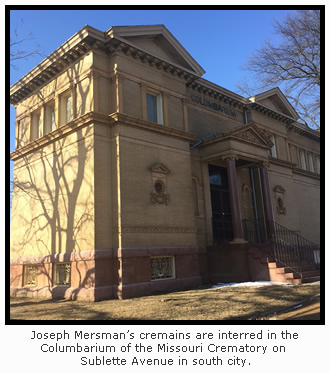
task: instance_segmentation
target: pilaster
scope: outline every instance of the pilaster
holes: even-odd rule
[[[91,102],[91,111],[99,112],[99,77],[100,75],[94,71],[92,71],[90,76]]]
[[[164,125],[168,127],[169,127],[169,123],[168,106],[168,95],[167,93],[163,93],[162,96],[163,100],[163,115]]]
[[[147,90],[145,84],[141,83],[141,102],[142,118],[143,120],[147,120],[147,107],[146,96]]]
[[[183,116],[184,126],[184,130],[188,132],[189,130],[188,114],[187,103],[186,99],[184,99],[182,100],[183,108]]]
[[[123,113],[124,113],[123,108],[123,77],[117,74],[116,77],[116,112]]]

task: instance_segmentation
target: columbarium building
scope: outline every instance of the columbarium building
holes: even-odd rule
[[[279,89],[275,88],[252,97],[245,98],[202,78],[205,71],[163,25],[114,27],[104,32],[85,26],[10,88],[10,102],[16,109],[16,147],[10,158],[15,162],[10,244],[10,289],[13,296],[52,297],[93,300],[112,298],[125,298],[195,287],[206,283],[268,279],[297,283],[318,278],[320,226],[320,133],[300,123],[298,115]]]

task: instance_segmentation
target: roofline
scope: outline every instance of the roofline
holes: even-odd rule
[[[163,25],[140,26],[142,34],[146,34],[146,28],[149,28],[150,33],[160,33],[166,36],[166,38],[173,46],[178,51],[191,67],[190,69],[179,66],[160,57],[154,56],[138,47],[129,43],[129,41],[116,35],[116,30],[127,30],[128,33],[136,34],[139,30],[137,25],[134,32],[129,26],[116,26],[112,27],[105,32],[96,29],[88,25],[86,25],[71,37],[35,67],[10,87],[10,104],[16,105],[49,81],[66,68],[73,62],[89,51],[97,43],[103,44],[107,48],[108,43],[116,48],[120,44],[125,44],[147,55],[152,56],[168,65],[180,70],[180,75],[184,72],[185,79],[193,80],[199,77],[205,72],[201,67],[185,49]]]
[[[136,48],[137,47],[132,44],[124,37],[118,35],[119,33],[125,36],[147,35],[160,34],[164,35],[167,39],[173,46],[176,50],[180,51],[180,55],[186,60],[188,64],[193,66],[194,69],[198,76],[202,76],[206,72],[191,55],[175,37],[163,24],[159,24],[155,25],[148,25],[126,26],[114,26],[108,29],[105,33],[108,38],[114,38],[119,40]],[[150,52],[144,51],[146,53],[150,54]],[[134,26],[134,30],[130,28]],[[172,64],[172,62],[166,61]]]
[[[279,87],[275,87],[268,90],[255,95],[248,98],[251,102],[254,102],[260,104],[258,101],[271,96],[273,94],[278,94],[284,101],[288,109],[291,113],[294,120],[298,120],[300,118],[298,114],[287,98],[283,93]],[[264,105],[262,105],[266,107],[268,106]]]
[[[42,72],[48,68],[57,60],[62,57],[71,50],[89,37],[96,39],[103,42],[105,41],[105,37],[104,33],[88,25],[86,25],[71,37],[35,67],[10,87],[10,95],[12,96],[17,90],[21,88],[36,77]]]

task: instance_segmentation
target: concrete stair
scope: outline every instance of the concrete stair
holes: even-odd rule
[[[307,283],[321,280],[320,279],[320,271],[314,267],[309,265],[310,266],[302,266],[301,269],[302,270],[301,275],[293,270],[295,269],[283,266],[283,265],[273,261],[269,261],[268,264],[269,272],[271,281],[278,281],[298,285],[303,283]]]
[[[251,246],[248,251],[249,255],[253,257],[253,259],[258,261],[262,265],[268,267],[269,277],[269,281],[282,282],[297,285],[304,283],[312,282],[320,280],[320,271],[312,265],[305,262],[300,262],[296,257],[293,261],[291,259],[292,267],[287,267],[282,264],[277,262],[272,258],[267,255],[262,249],[254,246]],[[295,271],[295,267],[299,273],[301,270],[301,275]]]

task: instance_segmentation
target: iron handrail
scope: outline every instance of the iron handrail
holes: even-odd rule
[[[291,231],[285,227],[273,221],[269,221],[265,222],[263,219],[253,220],[254,221],[243,219],[243,225],[245,238],[248,242],[252,243],[260,248],[269,256],[276,261],[289,268],[294,272],[302,276],[303,268],[306,268],[311,265],[317,268],[318,264],[316,261],[319,256],[319,246]]]

